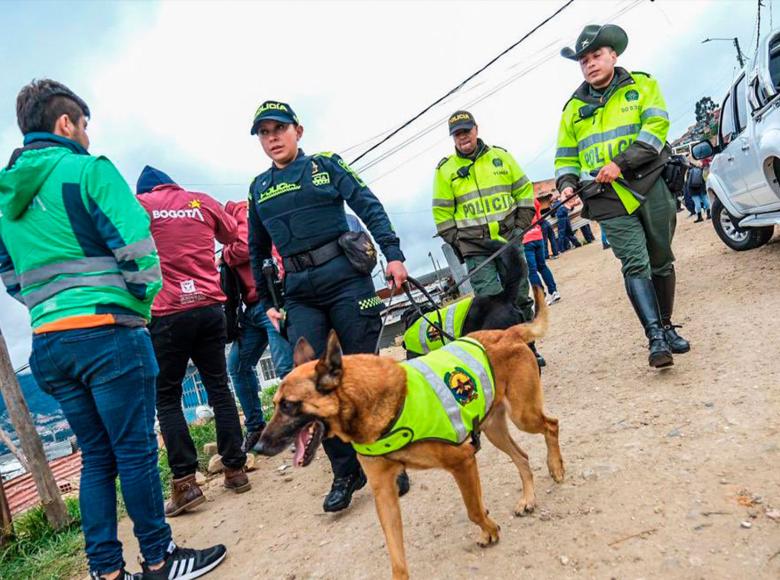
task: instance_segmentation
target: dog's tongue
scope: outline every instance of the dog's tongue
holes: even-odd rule
[[[302,428],[299,432],[296,438],[296,444],[293,462],[296,467],[301,467],[303,463],[303,459],[306,449],[307,444],[309,440],[307,428]]]

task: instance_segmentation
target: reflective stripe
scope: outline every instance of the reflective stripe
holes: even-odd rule
[[[578,147],[560,147],[557,148],[555,157],[577,157],[579,152]]]
[[[534,207],[534,199],[533,197],[525,198],[525,197],[515,201],[518,207]]]
[[[50,283],[23,296],[25,304],[31,309],[51,297],[62,291],[78,287],[86,287],[109,286],[119,288],[125,290],[127,289],[124,279],[120,274],[105,274],[107,275],[83,276],[61,278]]]
[[[500,193],[504,193],[511,194],[512,188],[510,184],[502,184],[498,185],[485,188],[480,190],[483,197]]]
[[[478,190],[474,190],[464,194],[457,196],[457,203],[464,203],[481,197],[481,195],[487,194],[483,191]]]
[[[15,286],[19,284],[19,279],[14,269],[8,271],[0,273],[0,277],[2,281],[6,287]]]
[[[555,170],[555,178],[557,179],[565,175],[571,175],[580,176],[580,168],[572,166],[564,166],[566,167],[561,167]]]
[[[654,148],[659,153],[663,148],[663,142],[655,136],[650,133],[646,131],[641,131],[637,137],[636,141],[644,142]]]
[[[448,229],[456,227],[455,220],[451,219],[436,224],[437,233],[440,233]]]
[[[123,272],[124,278],[127,282],[137,284],[148,284],[160,280],[162,276],[159,265],[154,266],[140,271],[127,271]]]
[[[405,362],[410,366],[421,372],[430,386],[434,391],[447,414],[459,442],[466,438],[468,431],[464,425],[459,405],[454,396],[450,390],[439,376],[425,363],[423,357]]]
[[[139,258],[150,254],[157,250],[153,239],[151,236],[141,240],[113,250],[114,255],[118,261],[127,261]]]
[[[456,308],[454,304],[448,308],[447,308],[445,321],[444,328],[447,333],[452,336],[456,338],[455,327],[455,318]]]
[[[640,120],[643,122],[650,117],[659,117],[664,119],[669,120],[668,112],[663,109],[659,108],[646,108],[640,116]]]
[[[46,281],[59,275],[93,273],[107,271],[105,270],[116,272],[119,268],[117,261],[114,257],[89,257],[51,264],[48,264],[21,274],[20,278],[22,286],[27,286]]]
[[[578,150],[582,151],[593,145],[611,140],[620,137],[634,135],[639,132],[641,128],[641,124],[632,124],[628,125],[620,126],[614,129],[600,133],[591,134],[578,142]]]
[[[526,175],[511,184],[511,190],[515,191],[514,190],[522,187],[528,183],[529,183],[529,180]]]
[[[439,207],[450,208],[455,206],[455,201],[452,199],[441,199],[437,198],[433,200],[432,207]]]
[[[421,354],[426,354],[431,351],[427,343],[427,331],[429,324],[425,319],[422,319],[418,331],[418,337],[422,352]]]
[[[451,343],[442,349],[447,350],[465,362],[469,369],[476,371],[479,377],[479,381],[482,386],[485,399],[485,416],[489,412],[494,398],[493,387],[488,369],[467,351],[456,343]]]

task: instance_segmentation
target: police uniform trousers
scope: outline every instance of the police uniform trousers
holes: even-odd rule
[[[373,353],[381,326],[382,302],[377,298],[371,277],[356,272],[345,256],[341,255],[319,266],[292,273],[288,272],[285,277],[285,305],[290,343],[294,345],[300,337],[305,337],[319,357],[325,350],[329,330],[334,329],[338,336],[344,354]],[[323,440],[323,447],[331,463],[334,477],[343,477],[357,472],[360,468],[353,446],[335,437]]]
[[[674,197],[663,179],[658,178],[646,195],[646,200],[633,214],[606,219],[600,222],[615,255],[622,262],[622,272],[624,277],[649,279],[653,277],[663,278],[674,275],[674,257],[671,246],[676,226],[676,206]]]
[[[504,290],[497,268],[497,258],[483,268],[470,279],[472,285],[477,296],[492,296],[500,293]],[[525,321],[531,321],[534,317],[533,300],[530,296],[530,288],[528,276],[528,267],[522,242],[516,242],[525,274],[521,280],[516,304]],[[465,261],[468,272],[472,271],[487,259],[489,255],[466,256]]]

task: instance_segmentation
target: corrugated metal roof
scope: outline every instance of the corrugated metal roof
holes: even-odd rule
[[[3,483],[12,516],[37,505],[40,501],[34,481],[30,473],[19,476]],[[81,453],[77,452],[57,459],[49,463],[60,491],[64,493],[77,491],[80,478],[81,462]]]

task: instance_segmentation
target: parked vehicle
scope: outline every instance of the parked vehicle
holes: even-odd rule
[[[696,159],[704,159],[714,155],[706,184],[712,203],[712,223],[718,235],[727,246],[738,251],[750,250],[766,244],[773,236],[775,225],[780,224],[780,106],[780,29],[776,29],[761,40],[758,53],[737,77],[722,102],[716,146],[703,140],[692,147],[692,156]]]

